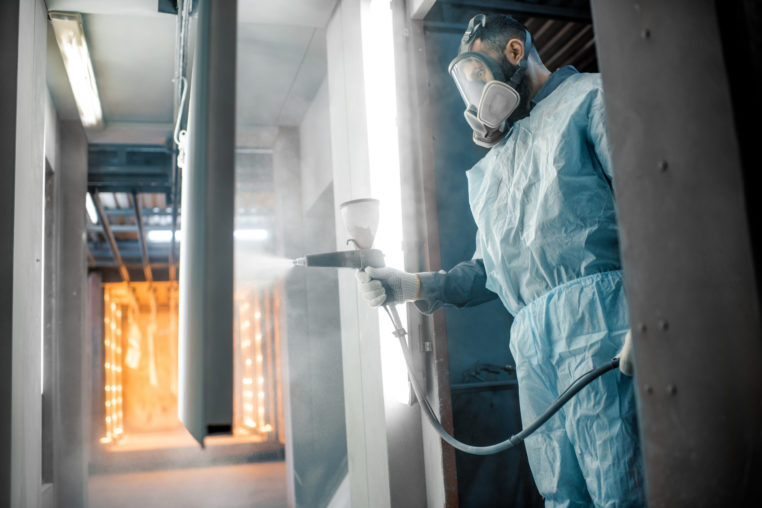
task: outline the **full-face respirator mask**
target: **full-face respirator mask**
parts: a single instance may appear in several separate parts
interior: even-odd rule
[[[482,53],[468,51],[486,22],[486,16],[481,14],[472,18],[461,42],[460,53],[450,64],[448,69],[466,105],[464,116],[473,131],[473,139],[476,144],[488,148],[492,147],[506,135],[509,127],[508,119],[519,106],[521,99],[518,88],[527,65],[527,59],[531,46],[531,37],[526,33],[525,49],[524,56],[510,77],[506,76],[504,71],[496,60]]]

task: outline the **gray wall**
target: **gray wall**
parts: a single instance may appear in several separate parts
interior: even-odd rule
[[[78,121],[64,127],[59,134],[56,114],[52,109],[45,81],[47,28],[46,7],[42,0],[30,2],[4,2],[1,7],[2,35],[9,37],[0,41],[3,75],[0,85],[0,146],[5,160],[1,166],[3,183],[0,200],[0,237],[4,239],[0,248],[0,361],[4,379],[0,384],[0,478],[1,506],[48,506],[56,504],[60,506],[82,506],[86,504],[86,449],[82,448],[83,423],[82,414],[83,359],[82,306],[80,301],[84,276],[84,197],[86,182],[86,141]],[[54,299],[60,310],[46,322],[55,329],[51,355],[54,368],[45,372],[45,396],[50,400],[53,443],[45,441],[54,460],[53,486],[42,484],[41,340],[43,333],[43,239],[45,206],[51,206],[52,227],[59,231],[53,245],[48,245],[45,263],[66,266],[67,270],[49,270],[46,285],[57,288],[55,293],[48,293],[48,309]],[[56,171],[51,175],[53,200],[46,205],[44,192],[46,159]],[[63,157],[59,158],[59,141],[65,145]]]
[[[334,269],[299,269],[291,271],[286,281],[285,334],[286,354],[287,414],[288,437],[286,441],[290,493],[294,506],[314,507],[326,506],[347,472],[343,387],[337,277]],[[323,84],[318,92],[299,129],[282,129],[274,148],[273,156],[279,227],[282,234],[279,253],[291,258],[309,253],[335,250],[334,214],[327,85]]]
[[[296,491],[297,506],[311,507],[326,506],[347,471],[341,345],[338,300],[338,282],[335,269],[300,269],[301,274],[293,274],[301,278],[304,290],[302,298],[305,326],[301,337],[289,336],[292,407],[292,425],[301,431],[293,435],[295,473],[301,481]],[[324,252],[332,250],[335,242],[331,227],[326,234],[325,225],[333,226],[333,187],[328,186],[312,206],[305,213],[305,252]]]
[[[295,129],[279,129],[273,148],[273,175],[276,230],[278,234],[276,241],[276,255],[293,258],[303,254],[301,199],[301,180],[300,175],[298,133]],[[284,282],[284,303],[281,307],[282,337],[282,358],[281,368],[285,434],[285,445],[287,472],[287,493],[289,506],[295,506],[296,501],[295,497],[299,482],[295,475],[297,465],[295,461],[295,440],[302,430],[294,422],[298,416],[300,399],[298,387],[292,395],[292,367],[292,357],[300,355],[297,346],[304,333],[304,317],[300,313],[303,308],[304,281],[302,277],[295,278],[292,270]]]
[[[331,155],[331,141],[329,117],[329,110],[328,83],[324,81],[307,111],[299,129],[300,155],[300,166],[302,198],[302,208],[305,213],[319,200],[326,187],[333,184],[333,179]],[[333,223],[325,225],[325,229],[333,229]]]
[[[55,493],[59,506],[85,506],[87,501],[87,463],[89,455],[88,441],[85,437],[90,435],[89,403],[91,366],[85,331],[86,291],[85,199],[87,180],[87,141],[79,120],[59,122],[60,162],[55,171],[58,252],[57,265],[62,268],[57,271],[55,313],[55,342],[53,348],[55,383],[53,394],[54,483]]]

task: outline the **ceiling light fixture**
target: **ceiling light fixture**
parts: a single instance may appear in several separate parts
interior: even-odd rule
[[[268,239],[269,235],[268,230],[264,229],[234,229],[234,239],[241,241],[263,241]]]
[[[398,109],[396,92],[394,46],[390,0],[372,0],[362,3],[362,39],[363,61],[373,63],[364,67],[364,73],[370,184],[370,195],[383,198],[384,212],[379,223],[374,245],[384,253],[387,266],[404,266],[402,203],[402,191],[396,116]],[[382,374],[384,392],[388,399],[410,404],[412,399],[404,357],[401,349],[392,341],[382,340],[394,331],[391,323],[382,316],[378,320],[381,340]],[[398,306],[401,322],[406,322],[406,306]]]
[[[94,73],[83,28],[81,15],[77,13],[55,12],[50,12],[49,15],[70,83],[77,106],[82,124],[85,128],[98,128],[103,126],[101,105]]]
[[[89,218],[92,224],[98,224],[98,217],[96,209],[90,192],[87,192],[86,197],[86,211]]]
[[[170,243],[172,239],[172,233],[171,229],[154,229],[152,230],[148,230],[146,235],[148,242],[155,243]],[[181,239],[181,231],[177,230],[175,233],[175,241],[180,243]]]

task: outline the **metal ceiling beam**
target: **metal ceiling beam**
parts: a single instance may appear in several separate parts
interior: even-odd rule
[[[120,175],[113,178],[104,178],[100,176],[90,176],[88,180],[88,188],[102,192],[116,192],[131,193],[133,190],[140,193],[165,194],[167,199],[171,199],[171,184],[165,181],[164,177],[157,177],[153,176],[147,177]]]
[[[580,42],[585,37],[589,36],[590,40],[593,40],[592,25],[586,25],[577,31],[577,33],[568,40],[562,47],[547,58],[544,62],[548,69],[555,69],[563,62],[568,60],[567,55],[573,51],[574,46]]]
[[[113,233],[138,233],[139,231],[136,224],[113,224],[110,226]],[[168,226],[154,226],[144,227],[144,231],[170,231],[171,226],[167,225]],[[104,231],[101,225],[90,225],[87,229],[87,233],[100,233]],[[134,213],[129,214],[134,216]],[[107,209],[106,213],[109,213]]]
[[[569,33],[574,31],[577,25],[573,23],[560,23],[558,29],[547,41],[542,44],[537,44],[542,47],[543,58],[547,58],[550,53],[550,55],[556,54],[556,46],[563,46],[564,40],[567,40],[574,36]]]
[[[131,195],[138,231],[138,239],[140,247],[142,260],[143,269],[146,281],[151,282],[153,281],[153,277],[150,264],[150,260],[146,243],[145,232],[143,226],[143,220],[141,208],[137,194],[134,190]]]
[[[115,261],[119,268],[120,273],[124,282],[129,282],[130,280],[129,273],[122,259],[114,236],[100,200],[99,193],[95,191],[91,194],[97,211],[99,219],[102,225]]]
[[[536,16],[550,18],[587,22],[592,21],[588,2],[566,2],[569,6],[548,5],[544,2],[507,1],[503,0],[438,0],[435,8],[439,6],[443,7],[443,12],[447,12],[450,7],[461,12],[466,10],[502,13],[512,15]],[[447,21],[466,21],[448,19]]]
[[[110,208],[105,210],[108,216],[124,216],[133,215],[133,211],[131,209],[119,208]],[[167,212],[161,207],[159,212],[155,212],[150,208],[142,207],[142,213],[144,217],[157,216],[169,216],[171,212]],[[116,228],[111,228],[114,229],[116,232]]]
[[[88,152],[88,187],[104,192],[112,192],[163,193],[167,194],[167,200],[171,202],[172,178],[172,152],[164,146],[142,145],[90,145]]]

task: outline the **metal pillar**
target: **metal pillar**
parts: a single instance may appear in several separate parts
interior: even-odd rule
[[[747,506],[755,499],[754,490],[759,490],[762,413],[762,384],[759,297],[756,289],[738,144],[714,1],[633,2],[621,1],[594,1],[593,13],[611,137],[624,269],[633,329],[637,384],[649,506]]]
[[[13,349],[13,277],[15,182],[17,81],[19,32],[19,2],[0,2],[0,67],[7,70],[0,79],[0,150],[0,174],[3,184],[0,188],[0,236],[3,240],[0,245],[0,505],[7,506],[11,505],[12,467],[11,447],[12,437]]]

